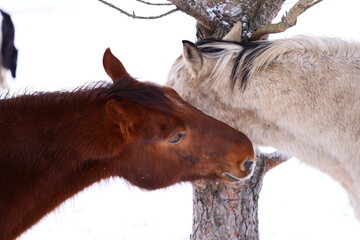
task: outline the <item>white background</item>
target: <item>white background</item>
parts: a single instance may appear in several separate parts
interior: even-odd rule
[[[16,28],[16,45],[19,49],[17,79],[13,80],[7,75],[11,93],[18,94],[25,91],[49,91],[74,88],[90,82],[108,79],[102,67],[102,54],[107,47],[111,47],[114,54],[121,60],[132,75],[142,81],[148,80],[163,84],[170,66],[182,50],[181,39],[195,40],[195,22],[191,17],[179,12],[159,20],[135,20],[125,16],[95,0],[1,0],[0,8],[10,13]],[[190,184],[183,184],[152,192],[145,192],[131,186],[120,179],[111,179],[92,186],[66,202],[20,238],[22,240],[62,239],[117,240],[121,239],[132,240],[152,239],[163,240],[182,240],[189,239],[192,223],[192,190]],[[265,178],[259,206],[260,231],[261,239],[269,240],[326,239],[337,239],[356,240],[360,239],[360,225],[349,205],[346,194],[338,184],[323,174],[293,159],[270,171]],[[325,0],[299,17],[297,25],[283,34],[272,36],[278,38],[299,34],[323,35],[360,40],[358,24],[360,19],[359,2],[355,0]],[[133,0],[121,0],[116,3],[130,12],[134,10],[137,15],[156,15],[166,10],[137,3]],[[289,8],[295,2],[291,0],[283,8]]]

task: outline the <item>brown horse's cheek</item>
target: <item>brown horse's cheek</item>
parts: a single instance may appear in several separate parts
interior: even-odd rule
[[[186,166],[190,166],[195,165],[198,161],[199,163],[199,158],[196,156],[190,153],[187,153],[185,150],[181,149],[176,149],[178,150],[174,151],[173,152],[179,160],[179,161],[181,164],[185,164]]]

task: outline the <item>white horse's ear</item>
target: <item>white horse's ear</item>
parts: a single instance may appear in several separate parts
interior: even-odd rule
[[[191,69],[193,75],[194,73],[195,77],[201,70],[203,66],[203,61],[204,63],[203,57],[201,52],[195,44],[189,41],[184,40],[183,43],[183,56],[184,60],[189,68]]]
[[[223,36],[223,40],[234,41],[242,42],[242,22],[240,21],[238,21],[232,28],[228,34],[224,37]]]

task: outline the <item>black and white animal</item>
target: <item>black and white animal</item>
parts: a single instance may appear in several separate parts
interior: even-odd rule
[[[13,78],[17,77],[16,76],[17,60],[18,55],[18,51],[15,46],[14,43],[15,30],[14,25],[9,14],[0,9],[0,25],[1,29],[0,34],[0,44],[1,48],[0,61],[0,88],[6,86],[6,73],[9,69]]]

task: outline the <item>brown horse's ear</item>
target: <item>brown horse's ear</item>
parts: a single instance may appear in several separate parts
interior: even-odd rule
[[[121,78],[129,75],[126,70],[122,63],[121,64],[120,60],[115,57],[112,53],[110,49],[111,48],[107,48],[104,53],[103,58],[103,66],[105,70],[108,75],[113,81],[114,82],[116,82]]]
[[[242,22],[240,21],[238,21],[232,28],[228,34],[222,38],[224,39],[222,40],[235,41],[242,42]]]
[[[141,116],[141,114],[136,104],[130,101],[123,101],[109,100],[106,104],[106,110],[107,114],[111,120],[120,126],[120,128],[121,132],[125,135],[129,135],[132,128],[134,124]]]
[[[195,44],[189,41],[184,40],[183,43],[183,57],[187,65],[191,70],[195,77],[198,73],[199,73],[203,66],[203,57],[201,52]]]

